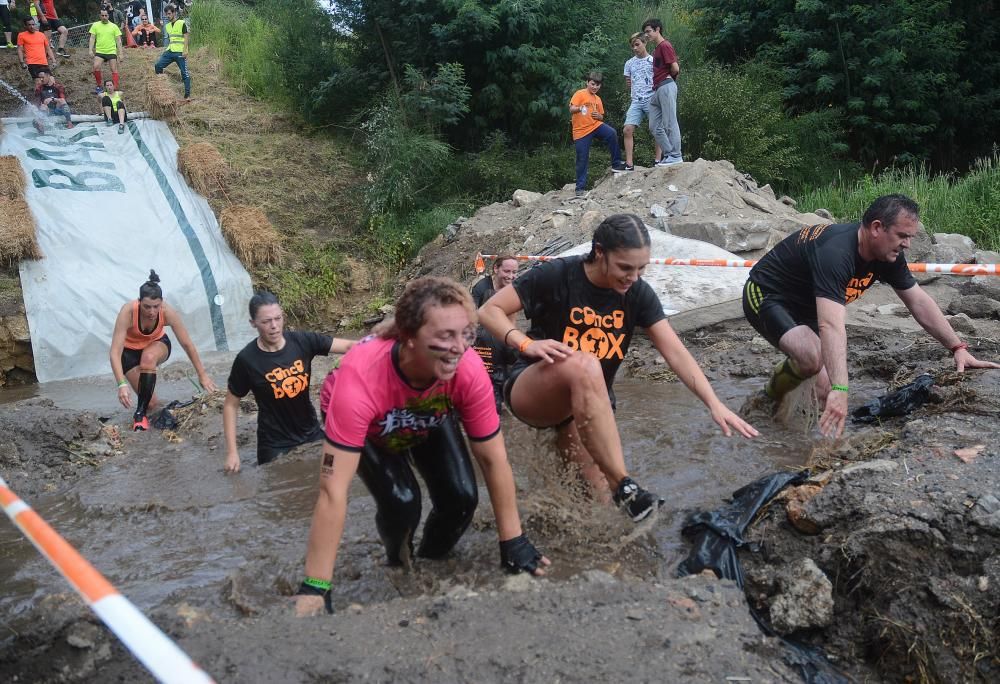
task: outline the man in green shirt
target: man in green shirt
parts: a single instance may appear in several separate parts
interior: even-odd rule
[[[100,21],[91,25],[89,41],[89,53],[94,58],[93,67],[93,72],[97,85],[97,92],[100,93],[103,80],[102,69],[104,62],[109,62],[112,73],[112,80],[117,91],[119,86],[118,61],[124,61],[121,38],[122,34],[121,29],[109,20],[109,14],[107,8],[102,8],[100,12]]]
[[[164,10],[167,20],[164,26],[164,37],[166,44],[166,48],[154,66],[155,73],[162,74],[165,68],[174,61],[178,64],[184,85],[184,100],[190,100],[190,92],[191,88],[189,72],[186,63],[188,53],[190,33],[184,19],[177,19],[177,8],[173,5],[168,5]]]

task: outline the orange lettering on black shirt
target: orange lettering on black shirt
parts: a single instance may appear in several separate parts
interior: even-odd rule
[[[309,376],[305,371],[305,363],[300,359],[295,361],[288,368],[277,367],[265,374],[265,378],[271,385],[275,399],[293,398],[309,388]]]

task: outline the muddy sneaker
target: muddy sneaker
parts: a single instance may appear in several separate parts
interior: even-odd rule
[[[149,422],[148,417],[144,416],[139,420],[134,420],[133,425],[133,431],[149,431]]]
[[[613,496],[613,500],[617,507],[624,509],[634,522],[638,522],[643,520],[665,503],[665,499],[640,487],[630,477],[626,477],[621,480]]]

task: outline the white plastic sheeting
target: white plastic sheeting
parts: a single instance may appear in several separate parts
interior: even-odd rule
[[[750,268],[732,267],[669,266],[650,264],[642,277],[655,291],[668,315],[740,298]],[[740,257],[718,246],[701,241],[673,236],[657,230],[650,230],[652,258],[726,259],[736,260]],[[576,246],[558,256],[566,256],[589,253],[592,244],[588,242]]]
[[[45,134],[38,134],[28,120],[5,119],[0,154],[17,156],[28,178],[26,199],[36,219],[43,260],[21,262],[20,269],[37,377],[42,382],[108,373],[110,381],[109,347],[114,320],[124,302],[137,298],[139,288],[153,268],[160,276],[165,301],[178,310],[199,352],[238,350],[253,336],[246,309],[252,290],[249,276],[227,246],[207,201],[190,190],[176,169],[177,144],[165,123],[149,120],[131,121],[123,134],[101,123],[83,123],[68,131],[54,118]],[[173,334],[171,360],[187,358]]]

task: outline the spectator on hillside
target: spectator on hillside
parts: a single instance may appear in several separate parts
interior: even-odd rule
[[[24,20],[25,31],[19,32],[17,40],[17,47],[18,55],[21,65],[27,68],[30,75],[37,86],[40,81],[39,77],[42,71],[51,71],[49,64],[49,57],[53,62],[57,61],[48,40],[43,33],[38,30],[37,21],[33,18],[29,17]]]
[[[134,0],[128,4],[126,11],[126,24],[129,30],[134,29],[141,21],[141,15],[145,13],[145,3],[141,0]]]
[[[52,33],[55,32],[59,34],[57,54],[63,57],[69,58],[69,54],[65,48],[68,35],[68,30],[62,23],[59,18],[54,5],[54,0],[34,0],[34,5],[40,17],[40,27],[51,42]]]
[[[617,134],[614,128],[604,123],[604,109],[602,100],[597,94],[602,85],[603,77],[600,72],[591,72],[588,76],[586,87],[577,91],[572,97],[569,104],[572,123],[572,133],[576,150],[576,196],[583,196],[586,192],[585,188],[587,181],[590,147],[595,138],[606,144],[611,154],[613,172],[621,172],[626,170],[626,166],[621,160]]]
[[[132,31],[132,35],[135,40],[137,47],[150,48],[156,47],[156,36],[160,33],[160,29],[154,24],[150,22],[144,10],[142,10],[141,19]]]
[[[5,40],[4,44],[0,45],[0,48],[10,49],[15,47],[12,41],[12,35],[11,10],[15,9],[15,5],[14,0],[0,0],[0,22],[3,26]]]
[[[631,93],[631,102],[626,114],[624,129],[625,162],[627,171],[634,170],[634,133],[637,126],[642,123],[643,117],[649,117],[649,102],[652,95],[653,73],[653,57],[647,53],[645,42],[645,36],[641,31],[631,35],[630,44],[634,56],[625,62],[624,73],[626,84]],[[660,144],[655,144],[655,159],[659,159],[661,155]]]
[[[127,111],[122,97],[122,93],[114,87],[113,81],[109,80],[105,80],[104,87],[104,92],[101,98],[101,104],[106,124],[110,126],[117,122],[118,126],[118,134],[124,133],[125,125],[127,119]]]
[[[65,98],[65,88],[57,82],[51,72],[43,71],[39,73],[40,82],[34,90],[41,110],[52,116],[61,116],[65,118],[65,127],[70,130],[74,125],[71,120],[71,110]]]
[[[99,93],[103,82],[103,76],[102,69],[105,62],[109,63],[112,73],[112,78],[115,89],[119,88],[118,62],[124,60],[121,37],[122,33],[118,25],[111,21],[108,6],[102,6],[100,13],[100,20],[90,26],[89,51],[94,60],[93,65],[93,72]]]
[[[102,0],[101,5],[101,11],[107,10],[110,22],[118,26],[121,28],[125,26],[125,16],[123,12],[115,7],[114,3],[109,0]]]
[[[167,5],[165,12],[168,21],[164,24],[164,30],[166,42],[166,48],[154,66],[155,73],[161,74],[168,65],[176,61],[180,71],[184,85],[184,99],[190,102],[191,81],[186,62],[188,54],[190,33],[185,20],[178,18],[178,11],[176,5]]]
[[[645,21],[642,28],[648,40],[654,45],[653,56],[653,93],[650,101],[649,114],[649,128],[664,155],[657,162],[658,166],[674,165],[683,161],[681,149],[681,136],[676,112],[677,106],[677,87],[676,80],[680,71],[675,51],[670,43],[662,35],[662,22],[656,18]]]

